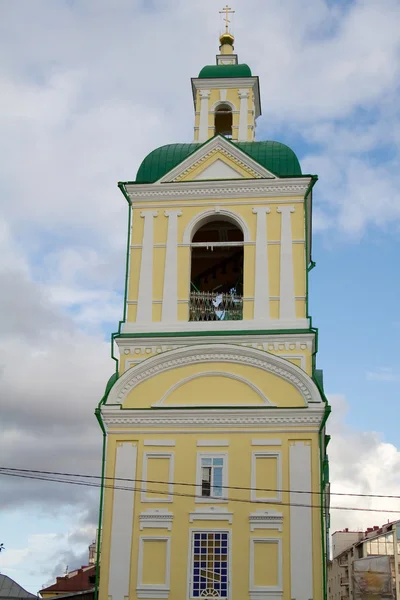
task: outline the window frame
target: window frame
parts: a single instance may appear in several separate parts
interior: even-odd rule
[[[250,554],[249,577],[249,590],[250,600],[257,600],[258,597],[265,597],[265,595],[273,593],[282,594],[283,590],[283,567],[282,544],[282,538],[274,537],[250,537]],[[258,544],[276,544],[278,549],[278,581],[276,586],[259,586],[255,584],[255,574],[254,570],[255,566],[254,560],[255,556],[255,545]]]
[[[221,600],[230,600],[232,596],[232,530],[224,528],[207,528],[203,529],[199,528],[189,528],[189,553],[188,567],[187,590],[187,597],[194,600],[202,599],[202,596],[193,596],[194,560],[194,534],[199,533],[216,533],[227,534],[228,543],[227,548],[227,596],[221,597]]]
[[[169,503],[173,502],[174,481],[174,452],[150,452],[143,452],[142,478],[141,493],[141,503]],[[148,481],[147,483],[148,460],[150,458],[169,458],[169,474],[168,478],[169,482],[168,489],[168,495],[163,495],[160,497],[148,497],[147,494],[153,492],[148,492],[147,487]]]
[[[170,591],[171,563],[171,536],[162,536],[140,535],[139,540],[138,567],[136,593],[138,598],[157,598],[164,599],[168,598]],[[146,541],[161,541],[166,543],[166,561],[165,570],[166,576],[164,584],[159,584],[143,583],[143,569],[144,547]]]
[[[251,463],[251,499],[253,502],[274,503],[282,503],[282,468],[281,451],[256,451],[252,452]],[[257,490],[265,486],[257,486],[257,473],[256,464],[257,458],[275,458],[277,467],[277,488],[275,497],[265,497],[267,498],[257,496]]]
[[[195,503],[211,503],[215,504],[220,503],[228,503],[227,497],[228,473],[228,452],[215,452],[211,451],[209,452],[198,452],[197,455],[196,482],[196,494]],[[223,458],[222,471],[222,497],[211,496],[202,496],[202,458],[214,459],[213,458]],[[212,491],[212,484],[211,486],[211,493]]]

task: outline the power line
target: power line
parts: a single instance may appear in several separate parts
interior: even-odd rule
[[[101,482],[93,482],[77,481],[37,475],[30,475],[26,473],[13,473],[0,470],[0,475],[4,475],[18,478],[44,481],[89,487],[100,488]],[[173,492],[137,487],[118,486],[106,484],[105,488],[116,490],[121,490],[133,492],[143,492],[149,494],[153,494],[195,498],[203,498],[199,495],[172,491]],[[313,508],[320,509],[322,508],[318,505],[284,502],[267,502],[263,500],[256,500],[236,498],[209,496],[211,500],[219,501],[223,500],[225,501],[252,504],[277,504],[280,506],[293,506],[307,508]],[[340,510],[366,512],[389,513],[395,513],[399,514],[400,510],[391,510],[367,508],[355,507],[348,507],[332,506],[329,510]],[[159,482],[165,485],[170,485],[169,482]]]
[[[20,469],[16,468],[0,467],[0,474],[4,471],[8,471],[22,473],[31,473],[45,475],[53,475],[65,477],[75,477],[93,479],[102,479],[97,475],[90,475],[74,473],[35,470],[29,469]],[[239,486],[226,486],[222,485],[222,489],[229,489],[243,491],[292,493],[318,495],[322,495],[326,492],[320,491],[312,491],[287,489],[263,488]],[[104,479],[115,481],[127,481],[137,483],[144,483],[181,486],[198,487],[197,483],[171,481],[171,482],[152,480],[125,478],[105,476]],[[400,495],[371,494],[363,494],[340,492],[334,492],[330,491],[329,496],[336,496],[368,498],[393,499],[400,500]]]

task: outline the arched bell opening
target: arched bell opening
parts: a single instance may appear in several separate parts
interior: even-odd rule
[[[197,321],[242,320],[243,308],[243,284],[244,238],[242,229],[232,220],[216,218],[208,221],[198,228],[192,239],[191,246],[191,271],[190,320]]]
[[[214,125],[215,127],[215,135],[219,134],[224,136],[228,138],[232,138],[232,132],[233,118],[232,111],[231,107],[227,104],[221,104],[216,108],[215,113]]]

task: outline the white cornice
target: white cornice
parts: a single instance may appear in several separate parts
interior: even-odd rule
[[[232,89],[242,88],[253,89],[256,111],[256,119],[261,113],[260,93],[258,77],[252,76],[254,77],[238,78],[212,78],[208,79],[198,78],[192,78],[192,88],[194,104],[196,103],[195,93],[197,89]]]
[[[228,158],[232,157],[233,160],[244,168],[248,168],[255,178],[260,178],[277,179],[275,175],[266,169],[235,145],[220,136],[218,136],[201,145],[198,150],[193,153],[174,168],[163,176],[156,184],[172,182],[187,172],[187,171],[196,166],[213,154],[220,152]],[[237,176],[242,182],[244,177]]]
[[[266,431],[277,427],[292,428],[306,427],[317,432],[323,419],[325,406],[321,403],[320,407],[314,404],[312,408],[282,409],[276,408],[246,409],[212,409],[208,406],[204,409],[153,409],[145,410],[123,409],[119,407],[102,405],[101,410],[102,418],[107,428],[115,426],[125,426],[134,427],[138,430],[145,428],[154,427],[166,429],[173,427],[192,429],[206,428],[212,430],[216,428],[222,429],[243,428],[248,428]]]
[[[284,330],[309,329],[310,324],[308,319],[283,320],[279,319],[271,319],[269,320],[214,321],[208,326],[205,322],[199,321],[181,321],[174,323],[150,322],[145,323],[131,322],[125,322],[122,327],[122,333],[125,334],[133,333],[138,334],[153,333],[168,333],[172,334],[180,332],[190,333],[203,332],[209,328],[215,331],[235,331]]]
[[[126,371],[116,382],[112,388],[107,400],[107,404],[122,404],[127,396],[139,385],[145,381],[161,373],[189,365],[194,364],[224,363],[246,365],[277,376],[288,382],[298,390],[304,399],[305,405],[312,403],[321,404],[322,400],[318,389],[312,380],[301,368],[278,356],[256,349],[243,346],[237,346],[229,344],[201,344],[168,351],[151,357]]]
[[[169,183],[156,183],[144,184],[126,183],[125,188],[132,203],[158,201],[166,201],[195,198],[250,198],[287,197],[304,197],[310,183],[311,177],[275,179],[254,179],[217,181],[204,181]]]

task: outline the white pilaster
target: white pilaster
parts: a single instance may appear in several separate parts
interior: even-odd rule
[[[311,470],[311,447],[309,442],[296,441],[298,442],[290,442],[289,451],[289,475],[290,479],[289,486],[290,490],[297,490],[290,492],[290,541],[291,589],[290,598],[298,600],[309,600],[313,598],[312,538],[312,508],[313,500],[311,492],[312,487]],[[297,503],[305,506],[295,506]]]
[[[169,210],[164,213],[168,220],[168,224],[166,250],[163,291],[162,318],[163,322],[177,322],[177,307],[178,297],[177,293],[178,281],[177,254],[177,225],[178,217],[182,215],[182,211],[178,210]]]
[[[251,211],[257,215],[256,237],[255,260],[255,280],[254,303],[254,319],[269,319],[269,283],[268,260],[267,231],[266,215],[270,213],[270,209],[266,207],[255,207]]]
[[[281,214],[281,234],[280,257],[280,320],[293,320],[296,318],[295,307],[294,279],[293,263],[291,215],[295,210],[293,206],[283,206],[277,208],[277,212]]]
[[[209,104],[210,90],[199,90],[200,98],[200,114],[199,133],[198,142],[205,142],[208,138],[208,112]]]
[[[126,489],[114,489],[110,554],[109,580],[108,599],[113,600],[123,600],[129,596],[130,563],[134,506],[134,492]],[[116,456],[115,478],[121,488],[132,488],[132,483],[136,475],[136,465],[137,449],[136,445],[130,442],[121,442],[117,445]]]
[[[248,106],[249,90],[245,89],[239,90],[240,106],[239,120],[238,141],[248,141]]]
[[[158,216],[158,211],[145,211],[141,213],[141,217],[144,218],[144,230],[143,234],[139,286],[138,295],[137,314],[136,321],[141,322],[150,323],[152,320],[153,282],[153,250],[154,228],[153,218]]]

